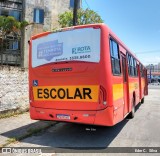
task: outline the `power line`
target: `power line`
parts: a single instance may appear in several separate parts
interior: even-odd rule
[[[84,0],[89,9],[90,9],[89,5],[86,0]]]
[[[160,50],[153,50],[149,51],[137,52],[134,54],[138,54],[149,53],[160,53]]]

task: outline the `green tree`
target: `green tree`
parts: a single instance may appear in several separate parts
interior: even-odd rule
[[[94,11],[89,9],[83,10],[84,9],[79,9],[78,12],[77,16],[78,16],[77,26],[78,25],[92,24],[97,23],[103,23],[103,21],[99,15]],[[59,19],[58,21],[62,28],[65,27],[73,26],[73,11],[67,11],[59,15]]]
[[[26,21],[22,21],[22,22],[17,21],[14,17],[10,16],[6,17],[4,16],[0,16],[0,36],[1,38],[5,37],[5,36],[10,34],[11,33],[12,33],[18,36],[22,34],[21,33],[22,29],[28,25],[30,24]]]

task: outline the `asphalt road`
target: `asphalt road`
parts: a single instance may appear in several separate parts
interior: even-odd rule
[[[78,124],[66,123],[59,123],[43,132],[33,136],[25,139],[20,142],[11,145],[11,146],[18,147],[57,147],[62,150],[67,148],[71,154],[76,148],[80,153],[83,148],[87,153],[91,150],[97,149],[99,154],[104,151],[108,147],[160,147],[160,86],[149,85],[149,95],[145,97],[145,102],[137,107],[134,119],[129,120],[127,119],[112,127],[107,127],[91,126]],[[64,156],[64,153],[60,154]],[[160,154],[155,154],[160,156]],[[143,153],[146,155],[148,154]]]

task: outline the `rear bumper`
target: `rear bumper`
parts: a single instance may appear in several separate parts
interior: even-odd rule
[[[31,119],[40,120],[47,120],[60,121],[67,122],[80,123],[85,124],[98,125],[109,126],[113,126],[113,107],[107,107],[106,109],[99,111],[77,111],[65,110],[47,109],[41,108],[37,108],[30,106],[30,115]],[[57,118],[57,114],[62,114],[70,116],[70,119],[59,119]]]

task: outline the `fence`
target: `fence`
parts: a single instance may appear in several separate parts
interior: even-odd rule
[[[3,65],[21,66],[21,59],[22,61],[21,56],[21,38],[18,38],[14,36],[6,36],[6,37],[2,39],[1,37],[0,40],[0,64]]]

